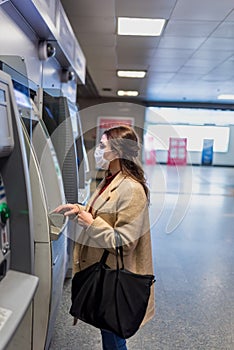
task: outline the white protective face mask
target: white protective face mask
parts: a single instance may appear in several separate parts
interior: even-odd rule
[[[101,149],[98,145],[98,147],[96,147],[94,154],[96,165],[97,168],[100,168],[106,170],[108,169],[110,162],[110,161],[104,158],[104,155],[105,149]]]

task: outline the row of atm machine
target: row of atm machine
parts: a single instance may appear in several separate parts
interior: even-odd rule
[[[64,97],[60,96],[54,97],[47,92],[43,92],[43,114],[39,110],[33,100],[32,93],[14,74],[9,74],[9,70],[0,70],[0,349],[8,350],[17,349],[32,350],[49,349],[58,308],[62,293],[65,278],[70,276],[73,243],[74,239],[75,223],[64,218],[59,220],[55,215],[51,214],[54,208],[63,203],[70,202],[85,203],[90,193],[90,185],[88,161],[85,149],[79,115],[77,107]]]

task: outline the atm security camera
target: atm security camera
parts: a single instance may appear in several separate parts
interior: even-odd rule
[[[61,82],[66,83],[69,81],[70,81],[74,80],[75,76],[74,72],[72,71],[67,70],[69,69],[63,69],[61,75]]]
[[[56,50],[54,46],[50,43],[47,43],[47,53],[48,57],[54,57],[56,52]]]
[[[55,56],[56,50],[56,49],[52,44],[47,42],[48,41],[41,41],[40,40],[38,49],[39,59],[42,60],[46,60],[50,57],[51,57]]]
[[[68,76],[68,80],[70,81],[74,80],[75,76],[74,72],[73,71],[69,71]]]

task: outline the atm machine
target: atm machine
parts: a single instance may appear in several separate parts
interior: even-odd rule
[[[32,316],[32,302],[38,283],[38,277],[32,275],[32,269],[26,273],[19,272],[17,266],[13,266],[14,255],[17,250],[20,251],[24,245],[22,234],[24,230],[32,229],[32,221],[29,214],[30,210],[30,196],[26,190],[26,186],[29,182],[29,178],[26,165],[26,157],[22,142],[22,133],[17,134],[16,130],[18,122],[14,120],[14,116],[16,109],[12,99],[12,85],[8,75],[0,71],[0,349],[4,349],[8,347],[12,340],[20,329],[20,325]],[[23,335],[24,340],[19,340],[18,347],[28,349],[32,341],[30,327]],[[15,236],[21,242],[21,245],[15,246]],[[25,243],[25,248],[29,248]],[[31,259],[31,251],[29,254]]]
[[[68,100],[67,100],[69,112],[72,124],[73,132],[77,154],[78,164],[79,183],[78,194],[78,202],[81,204],[85,204],[90,196],[90,191],[91,179],[88,159],[86,149],[84,144],[84,140],[82,126],[78,108],[77,106]]]
[[[22,134],[21,141],[25,148],[26,152],[26,165],[29,176],[29,180],[25,189],[31,199],[30,208],[22,211],[25,216],[31,218],[30,224],[30,229],[23,232],[21,236],[24,245],[28,247],[28,249],[16,250],[12,256],[12,265],[14,268],[24,272],[30,271],[40,278],[32,309],[32,317],[27,319],[27,321],[21,325],[21,331],[19,335],[11,345],[9,350],[18,348],[18,342],[26,331],[32,333],[32,339],[31,346],[21,348],[43,350],[49,348],[59,302],[61,297],[65,275],[65,269],[67,258],[67,227],[68,219],[61,215],[51,213],[55,207],[65,202],[65,196],[61,172],[55,151],[43,121],[40,119],[38,111],[30,98],[29,92],[26,86],[22,85],[19,81],[19,74],[13,82],[14,88],[13,90],[11,81],[14,76],[13,72],[10,76],[0,72],[10,87],[9,91],[14,107],[14,114],[13,118],[17,124],[17,132]],[[19,239],[15,239],[15,245],[19,245]],[[15,164],[15,176],[17,172],[17,164]],[[12,163],[11,173],[14,171]],[[15,180],[17,184],[18,175]]]
[[[74,203],[78,202],[79,175],[78,172],[78,162],[77,153],[73,131],[73,125],[70,116],[66,97],[55,97],[44,92],[43,97],[43,120],[49,133],[57,155],[62,174],[67,202]]]
[[[53,96],[46,92],[44,92],[43,99],[43,118],[52,140],[59,160],[63,175],[66,197],[67,201],[73,203],[79,203],[84,204],[90,196],[90,187],[91,179],[89,175],[89,168],[88,159],[84,143],[82,128],[78,109],[76,105],[63,96]]]
[[[40,279],[38,290],[35,296],[34,305],[33,332],[33,349],[48,349],[52,335],[59,303],[61,297],[65,277],[67,258],[67,229],[68,219],[60,214],[53,214],[52,212],[58,205],[66,203],[63,181],[57,157],[52,143],[46,128],[33,101],[25,93],[18,82],[17,87],[14,91],[24,134],[25,141],[30,151],[28,159],[32,194],[33,210],[35,214],[34,221],[35,273]],[[43,345],[42,338],[45,342]],[[38,344],[42,344],[40,348]]]
[[[62,97],[64,104],[68,106],[69,113],[67,117],[71,120],[74,141],[74,145],[76,150],[77,156],[77,162],[79,183],[78,190],[78,203],[85,205],[90,196],[91,177],[90,176],[88,159],[84,143],[82,128],[77,106],[66,98]],[[70,236],[69,245],[69,256],[68,267],[66,277],[72,277],[73,261],[73,253],[72,255],[73,250],[76,232],[75,224],[70,226],[69,238]]]
[[[50,90],[48,88],[47,91],[43,93],[43,120],[45,123],[56,151],[62,172],[66,198],[68,203],[76,203],[85,204],[90,195],[90,188],[91,178],[88,178],[89,172],[89,168],[88,159],[85,148],[84,143],[80,119],[76,105],[63,96],[53,96],[54,91],[49,95]],[[75,223],[70,220],[68,227],[68,260],[66,277],[69,278],[72,276],[72,258],[73,246],[76,232]]]

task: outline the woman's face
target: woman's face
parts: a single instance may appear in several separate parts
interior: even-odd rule
[[[105,150],[104,153],[103,157],[108,160],[110,161],[116,158],[117,156],[117,154],[111,150],[111,148],[110,143],[109,143],[106,135],[104,134],[103,134],[101,139],[100,142],[99,147]]]

